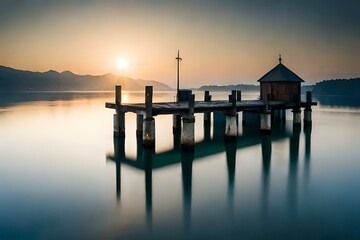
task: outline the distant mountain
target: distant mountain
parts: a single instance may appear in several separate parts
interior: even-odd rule
[[[156,91],[163,91],[174,90],[165,84],[157,81],[149,80],[142,80],[119,76],[112,74],[107,74],[98,76],[86,75],[78,75],[69,71],[65,71],[61,73],[52,70],[45,72],[35,72],[19,70],[3,66],[0,66],[0,91],[103,91],[114,90],[114,85],[122,85],[122,89],[131,91],[144,90],[145,85],[152,85]]]
[[[301,86],[301,94],[306,94],[307,91],[312,91],[314,96],[351,96],[360,97],[360,78],[353,78],[351,79],[345,79],[325,80],[317,83],[313,85],[305,85]],[[201,87],[195,90],[206,91],[204,90],[213,91],[229,92],[233,90],[240,90],[246,92],[246,91],[251,92],[255,91],[260,92],[260,85],[244,84],[239,84],[237,85],[206,85]]]
[[[313,89],[313,95],[318,96],[328,95],[347,96],[356,96],[360,97],[360,91],[359,93],[360,85],[360,78],[354,78],[350,79],[343,79],[327,80],[317,83],[316,84]]]

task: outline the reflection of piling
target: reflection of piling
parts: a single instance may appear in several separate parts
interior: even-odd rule
[[[267,212],[268,201],[269,189],[270,171],[271,159],[271,155],[272,149],[271,140],[270,136],[266,135],[262,135],[264,136],[261,136],[262,158],[262,191],[263,211],[265,215]]]
[[[114,137],[114,150],[116,169],[116,191],[117,199],[120,200],[121,192],[121,158],[122,160],[125,156],[125,138],[123,137]]]
[[[299,149],[300,127],[293,126],[293,134],[290,140],[290,152],[289,173],[288,198],[290,210],[296,212],[297,204],[297,175],[298,167]]]
[[[188,231],[191,225],[191,212],[192,190],[192,166],[194,158],[194,151],[182,151],[181,154],[182,179],[183,189],[183,214],[184,226],[187,231]]]
[[[146,218],[147,224],[150,230],[152,227],[152,164],[153,160],[154,150],[150,148],[144,148],[144,160],[145,180],[145,186],[146,206]]]
[[[306,126],[308,127],[304,127],[305,141],[305,154],[304,171],[304,177],[306,181],[307,182],[308,182],[310,174],[310,170],[311,152],[311,133],[312,129],[311,125]]]
[[[225,144],[226,155],[228,174],[228,205],[231,215],[233,211],[234,199],[234,194],[235,174],[236,158],[237,142],[235,141],[226,141]]]
[[[305,159],[306,161],[310,161],[311,147],[311,137],[312,127],[310,126],[304,128],[305,138]]]
[[[277,123],[279,125],[281,125],[285,124],[286,118],[286,110],[284,109],[273,109],[272,112],[272,122]]]

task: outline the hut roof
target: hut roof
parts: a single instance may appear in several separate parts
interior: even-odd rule
[[[279,64],[271,70],[258,80],[258,82],[304,82],[304,80],[302,79],[297,75],[281,63],[281,58],[280,56],[279,63]]]

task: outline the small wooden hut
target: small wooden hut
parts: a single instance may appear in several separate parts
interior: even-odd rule
[[[264,96],[267,95],[269,99],[267,100],[278,101],[283,101],[288,104],[292,104],[296,105],[300,104],[301,98],[301,82],[305,81],[285,66],[282,63],[281,54],[279,57],[279,64],[271,70],[258,80],[260,83],[260,99],[263,100]]]

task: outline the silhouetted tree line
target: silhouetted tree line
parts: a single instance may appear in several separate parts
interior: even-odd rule
[[[316,95],[333,95],[354,96],[360,96],[359,89],[360,91],[360,78],[354,78],[350,79],[340,79],[328,80],[322,81],[316,84],[313,89],[313,94]]]

